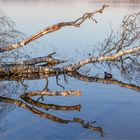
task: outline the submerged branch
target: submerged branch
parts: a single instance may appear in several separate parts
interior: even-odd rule
[[[21,65],[16,65],[14,66],[10,66],[6,67],[0,66],[0,75],[16,75],[14,76],[18,75],[19,76],[23,74],[30,74],[37,73],[48,74],[52,74],[60,71],[56,69],[55,69],[45,66],[46,67],[39,66],[35,66]]]
[[[140,51],[140,46],[136,47],[130,49],[122,50],[115,54],[111,55],[102,56],[96,57],[90,57],[80,61],[74,64],[72,64],[64,68],[66,72],[67,71],[69,72],[74,71],[87,64],[100,62],[111,61],[115,61],[119,58],[126,55],[136,53],[139,51]]]

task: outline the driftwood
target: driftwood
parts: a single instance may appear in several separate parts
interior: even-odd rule
[[[33,58],[29,60],[21,61],[15,63],[9,64],[5,64],[1,63],[0,68],[0,75],[19,75],[29,73],[36,73],[51,74],[55,73],[56,74],[63,73],[69,71],[74,66],[70,66],[61,68],[52,68],[52,66],[56,65],[57,64],[63,63],[66,61],[63,61],[56,59],[53,58],[52,55],[48,55],[50,56],[35,58]],[[79,26],[87,20],[87,19],[91,19],[96,22],[97,22],[93,17],[94,15],[98,13],[102,13],[105,8],[109,6],[105,5],[103,5],[101,9],[95,11],[90,13],[86,13],[82,16],[74,21],[70,22],[62,22],[51,26],[46,28],[31,36],[17,43],[11,45],[5,46],[0,48],[0,53],[5,52],[16,49],[25,45],[37,39],[46,34],[53,32],[62,28],[63,27],[68,26],[81,27]],[[43,64],[42,66],[40,63],[45,63],[45,65]],[[36,66],[36,64],[40,64],[41,65]],[[50,67],[51,66],[51,69]]]
[[[74,72],[76,73],[69,73],[68,75],[71,77],[73,77],[81,81],[97,83],[110,84],[119,86],[125,88],[131,89],[139,92],[140,90],[140,86],[134,85],[136,84],[125,83],[122,81],[117,80],[113,78],[102,78],[94,76],[89,76],[83,75],[78,72]]]
[[[80,61],[74,64],[68,65],[69,66],[65,66],[62,68],[54,68],[38,66],[19,65],[9,66],[3,67],[2,65],[0,68],[0,72],[2,75],[9,74],[19,74],[19,76],[22,72],[24,74],[27,73],[40,73],[49,74],[58,73],[60,74],[66,72],[64,73],[71,72],[78,70],[81,67],[87,64],[94,63],[109,61],[114,61],[119,58],[128,54],[136,53],[136,52],[140,51],[140,47],[134,47],[134,48],[126,50],[123,50],[113,55],[109,56],[93,57],[88,58]]]

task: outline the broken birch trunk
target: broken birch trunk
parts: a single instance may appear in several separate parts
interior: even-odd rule
[[[140,50],[140,44],[136,42],[138,42],[140,38],[140,29],[138,19],[140,15],[140,11],[138,13],[127,16],[123,19],[121,29],[120,36],[116,42],[116,38],[114,42],[115,34],[111,33],[110,37],[106,39],[101,48],[98,49],[98,53],[95,54],[97,55],[92,54],[91,56],[72,64],[67,64],[65,60],[60,60],[56,59],[53,57],[53,53],[47,56],[35,58],[30,59],[22,61],[18,61],[14,63],[2,63],[1,61],[0,68],[0,75],[3,76],[11,76],[9,75],[16,76],[20,76],[24,74],[38,74],[40,73],[44,75],[52,74],[56,75],[64,73],[75,72],[79,70],[82,67],[86,65],[91,63],[95,65],[98,63],[107,63],[107,65],[109,65],[113,63],[115,63],[115,65],[119,65],[119,68],[124,70],[126,66],[128,59],[132,61],[132,62],[137,61],[139,56],[138,53]],[[107,5],[103,5],[101,8],[90,13],[86,13],[82,16],[74,21],[70,22],[63,22],[50,26],[19,42],[6,46],[2,46],[0,49],[0,54],[14,50],[24,46],[25,45],[49,33],[51,33],[61,29],[63,27],[69,26],[78,27],[87,20],[90,19],[97,23],[96,19],[93,18],[95,14],[102,13],[106,7],[109,7]],[[63,63],[63,66],[60,64]]]

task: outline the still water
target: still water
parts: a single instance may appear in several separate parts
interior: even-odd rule
[[[67,90],[80,90],[81,94],[80,96],[43,96],[43,102],[40,98],[39,102],[50,105],[45,108],[33,105],[33,100],[38,102],[37,97],[32,97],[32,104],[26,100],[22,99],[20,95],[26,92],[36,91],[40,91],[44,89],[46,85],[46,81],[47,77],[33,77],[23,82],[26,86],[26,90],[21,82],[12,80],[1,80],[0,83],[1,96],[3,95],[9,98],[0,99],[0,101],[5,102],[0,104],[0,140],[20,140],[24,139],[31,140],[55,140],[59,139],[72,140],[84,140],[97,139],[112,140],[125,139],[136,140],[140,139],[140,112],[139,108],[140,104],[140,94],[138,91],[131,89],[123,88],[117,84],[104,84],[92,81],[85,77],[79,76],[78,75],[74,77],[67,77],[68,82],[65,82],[63,75],[59,77],[59,84],[64,85],[62,86],[58,85],[56,81],[56,77],[48,77],[49,82],[48,87],[50,91],[63,91],[63,87]],[[25,45],[26,54],[30,55],[30,57],[45,56],[50,53],[56,51],[56,57],[68,60],[71,62],[76,61],[81,58],[86,57],[89,52],[107,37],[109,36],[111,29],[114,31],[118,31],[124,16],[140,10],[140,3],[121,3],[119,2],[115,3],[106,3],[110,5],[103,13],[95,16],[98,23],[96,24],[91,21],[85,22],[80,28],[70,27],[63,28],[62,30],[49,34],[26,46]],[[64,0],[56,1],[55,0],[49,1],[8,1],[0,1],[0,9],[15,22],[17,29],[25,33],[26,37],[48,26],[64,21],[71,21],[81,16],[83,13],[92,11],[101,7],[105,2],[95,2],[91,0],[87,1],[74,0],[68,1]],[[10,101],[5,99],[15,99]],[[116,72],[113,76],[117,77]],[[16,102],[17,100],[22,102]],[[39,109],[42,112],[38,112]]]

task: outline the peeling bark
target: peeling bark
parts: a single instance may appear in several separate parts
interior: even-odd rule
[[[122,69],[124,69],[124,61],[128,58],[130,58],[132,62],[134,62],[133,58],[134,57],[134,59],[138,59],[139,54],[140,50],[140,45],[135,41],[139,41],[140,35],[140,29],[139,25],[137,21],[138,16],[140,16],[140,11],[136,14],[130,15],[125,17],[123,21],[122,30],[119,40],[115,42],[112,41],[112,33],[106,43],[102,47],[98,56],[91,55],[88,57],[76,63],[70,64],[65,64],[66,61],[62,61],[54,58],[53,59],[52,54],[45,57],[32,58],[28,60],[23,61],[19,61],[11,64],[1,64],[0,67],[0,74],[3,80],[5,76],[11,77],[12,80],[14,76],[17,78],[21,79],[23,75],[27,75],[27,77],[30,75],[36,75],[39,77],[46,75],[48,78],[48,75],[54,75],[56,76],[62,74],[68,74],[71,72],[76,72],[82,67],[86,65],[91,63],[95,65],[95,64],[104,62],[108,63],[113,62],[119,62],[121,65]],[[5,47],[0,48],[0,52],[8,51],[21,47],[26,44],[27,44],[44,35],[58,30],[66,26],[71,26],[78,27],[88,19],[91,19],[95,21],[97,20],[93,19],[93,16],[98,13],[102,13],[103,11],[107,6],[103,5],[101,9],[95,11],[90,13],[86,13],[81,17],[71,22],[62,22],[46,28],[30,37],[15,44]],[[55,66],[60,63],[64,63],[58,67]],[[136,46],[137,47],[132,47],[134,46],[134,41]],[[29,76],[33,79],[35,77]],[[45,63],[46,64],[41,64],[41,63]],[[129,57],[131,56],[132,58]]]
[[[50,56],[42,56],[44,57],[39,57],[33,58],[26,60],[22,61],[18,61],[14,63],[6,64],[1,64],[2,67],[5,67],[19,65],[26,65],[24,66],[32,65],[30,66],[35,65],[36,65],[36,64],[40,66],[53,66],[59,64],[67,62],[63,60],[59,60],[54,58]],[[42,63],[44,64],[41,64]]]

